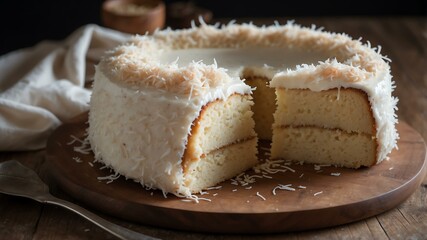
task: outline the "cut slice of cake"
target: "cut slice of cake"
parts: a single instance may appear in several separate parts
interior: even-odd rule
[[[141,61],[128,55],[124,64],[118,56],[110,56],[109,61],[104,60],[97,68],[91,101],[91,109],[89,115],[89,139],[96,158],[122,175],[135,180],[149,188],[155,188],[181,196],[189,196],[249,169],[258,163],[256,145],[257,141],[252,117],[250,87],[223,74],[210,72],[206,70],[216,67],[199,64],[196,67],[201,69],[197,78],[206,79],[211,88],[203,89],[203,86],[189,86],[187,90],[176,79],[159,87],[152,86],[138,87],[131,82],[133,78],[125,79],[121,78],[122,74],[133,74],[130,61]],[[116,76],[109,64],[123,68]],[[178,76],[194,77],[192,72],[187,76],[183,70],[178,68],[174,71],[181,71]],[[229,91],[231,85],[234,91]],[[144,63],[138,62],[138,66]]]
[[[366,93],[357,89],[331,89],[317,92],[313,92],[307,89],[286,89],[276,88],[278,106],[274,116],[273,136],[272,143],[271,156],[274,160],[279,158],[310,163],[338,165],[353,168],[357,168],[361,166],[370,166],[375,164],[377,159],[376,152],[377,146],[375,134],[375,123]]]
[[[258,161],[253,152],[257,149],[257,138],[254,129],[254,125],[253,114],[251,110],[252,105],[251,96],[235,94],[224,100],[219,100],[209,103],[203,107],[197,119],[194,120],[193,125],[182,160],[185,183],[193,192],[198,192],[225,180],[229,179],[246,170],[256,165]]]
[[[342,51],[336,54],[341,58],[340,54],[357,56],[347,60],[351,65],[342,64],[336,60],[321,62],[316,66],[310,65],[297,66],[296,70],[278,73],[269,84],[276,89],[277,101],[277,108],[274,115],[273,134],[271,154],[273,159],[283,158],[296,161],[320,164],[327,164],[355,168],[374,165],[384,160],[395,146],[398,136],[395,127],[397,121],[395,113],[397,99],[391,95],[394,88],[391,78],[389,66],[378,53],[356,41],[343,42]]]

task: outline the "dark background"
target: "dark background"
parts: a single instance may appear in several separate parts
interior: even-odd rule
[[[0,0],[0,35],[0,55],[4,54],[17,49],[32,46],[40,41],[45,39],[58,40],[63,39],[80,26],[90,23],[101,24],[100,11],[102,0],[69,0],[65,1],[43,0],[18,1],[14,0]],[[385,16],[389,17],[412,16],[427,16],[427,0],[407,0],[401,1],[393,0],[389,1],[383,0],[362,0],[350,1],[342,0],[320,1],[297,0],[293,1],[254,0],[250,1],[237,1],[201,0],[192,2],[197,5],[211,10],[215,18],[232,18],[245,17],[249,18],[264,17],[286,17],[290,19],[294,17],[314,16],[318,17],[327,16]],[[165,0],[166,6],[175,1]]]

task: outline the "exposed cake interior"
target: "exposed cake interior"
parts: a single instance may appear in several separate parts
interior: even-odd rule
[[[242,172],[257,164],[257,159],[254,153],[257,145],[257,140],[254,125],[253,114],[251,110],[252,101],[250,95],[242,95],[236,94],[231,96],[226,100],[217,100],[204,106],[196,120],[194,121],[191,133],[188,138],[187,146],[182,161],[185,182],[194,192],[198,192],[234,176],[238,173]]]
[[[273,115],[276,109],[276,100],[275,89],[269,87],[269,79],[265,77],[254,76],[247,74],[244,78],[249,85],[256,89],[253,94],[253,100],[257,103],[253,105],[252,110],[254,112],[255,130],[257,134],[259,139],[266,140],[272,140],[272,128],[274,121]]]
[[[320,61],[333,57],[321,51],[308,51],[286,47],[260,47],[251,47],[249,48],[197,48],[170,50],[166,51],[159,56],[160,63],[167,64],[175,63],[179,66],[186,66],[194,62],[201,62],[208,65],[213,63],[219,67],[227,69],[227,74],[234,78],[239,78],[243,80],[255,90],[252,95],[254,99],[255,105],[251,108],[254,113],[255,129],[259,139],[270,140],[272,139],[273,114],[276,109],[276,99],[275,90],[269,86],[269,82],[273,78],[274,74],[282,69],[291,69],[302,64],[315,64]]]
[[[310,163],[335,165],[356,168],[363,166],[370,166],[376,164],[376,150],[377,146],[375,134],[375,125],[367,95],[360,90],[351,88],[343,89],[333,89],[315,92],[305,89],[286,89],[278,88],[276,90],[278,105],[274,115],[273,136],[271,156],[274,160],[279,158]]]

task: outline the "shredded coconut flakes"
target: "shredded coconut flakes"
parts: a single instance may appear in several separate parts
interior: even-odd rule
[[[295,188],[291,187],[293,185],[291,184],[284,185],[282,184],[277,184],[279,185],[275,187],[272,191],[273,195],[276,195],[276,190],[282,190],[291,191],[295,191]]]
[[[323,193],[323,191],[319,191],[321,192],[317,192],[312,195],[316,196]]]
[[[264,201],[267,199],[258,192],[255,194],[262,199]]]

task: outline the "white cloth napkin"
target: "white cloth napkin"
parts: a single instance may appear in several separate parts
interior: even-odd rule
[[[103,53],[107,50],[126,40],[129,35],[91,24],[79,28],[62,42],[44,41],[31,48],[19,50],[0,56],[0,151],[25,150],[31,150],[44,148],[48,137],[55,128],[65,121],[87,110],[91,94],[90,90],[84,88],[85,82],[93,77],[94,68]]]

